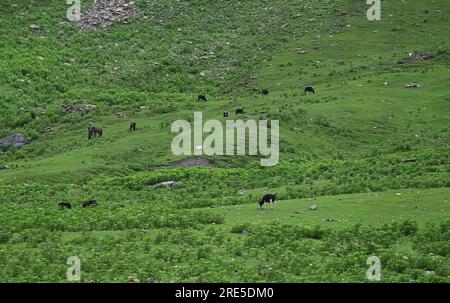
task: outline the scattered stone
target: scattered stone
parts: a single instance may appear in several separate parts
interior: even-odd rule
[[[94,0],[90,8],[81,12],[80,20],[75,20],[72,22],[83,28],[105,28],[111,25],[116,22],[122,22],[127,23],[126,20],[133,16],[137,15],[138,11],[134,1],[129,2],[125,0]]]
[[[40,28],[40,26],[35,24],[31,24],[30,27],[31,29],[35,30],[39,30]]]
[[[237,193],[242,196],[245,194],[245,191],[241,190]]]
[[[71,104],[67,105],[63,105],[61,111],[61,115],[72,114],[78,113],[80,112],[84,112],[97,107],[95,106],[97,105],[89,104]]]
[[[313,205],[308,209],[311,210],[313,211],[318,209],[318,206],[315,204]]]
[[[128,117],[124,114],[126,113],[120,112],[113,114],[117,117],[115,118],[121,119],[125,119]]]
[[[12,146],[13,146],[18,149],[32,142],[24,135],[19,133],[9,136],[5,137],[2,139],[0,139],[0,147],[2,151],[6,151]]]
[[[410,52],[406,58],[402,59],[397,62],[399,64],[407,64],[411,63],[415,61],[430,60],[434,58],[434,55],[429,53],[419,52]]]
[[[129,277],[128,275],[128,281],[131,282],[138,282],[136,283],[140,282],[138,278],[134,276],[130,275]]]

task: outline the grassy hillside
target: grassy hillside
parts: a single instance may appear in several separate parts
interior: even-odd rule
[[[189,281],[194,282],[365,282],[368,256],[381,257],[383,282],[449,282],[450,116],[450,25],[447,1],[382,1],[382,20],[374,22],[367,21],[365,1],[344,0],[326,1],[135,1],[139,13],[128,20],[104,28],[82,29],[67,20],[64,1],[5,1],[0,4],[0,93],[0,138],[17,133],[27,134],[32,143],[20,149],[11,148],[0,156],[0,281],[66,281],[67,257],[76,255],[82,259],[82,281],[125,282],[130,274],[145,282]],[[239,119],[280,120],[280,164],[270,168],[259,167],[259,156],[209,157],[212,168],[175,168],[166,165],[182,158],[171,153],[171,123],[178,119],[192,120],[194,111],[202,111],[204,119],[226,120],[221,114],[226,108],[235,120],[234,109],[243,106],[246,112]],[[258,202],[265,192],[277,193],[278,200],[275,209],[258,210]],[[96,108],[72,115],[60,113],[62,104],[94,104]],[[102,138],[87,140],[86,127],[91,120],[105,131]],[[151,190],[149,186],[169,180],[183,182],[178,188]],[[95,197],[99,206],[84,210],[80,202]],[[56,205],[61,201],[71,202],[74,208],[62,211]],[[127,129],[131,120],[137,121],[138,130],[131,134]],[[312,85],[317,94],[303,94],[303,86]],[[206,94],[208,103],[197,103],[197,94]],[[421,85],[416,90],[404,87],[409,82]],[[259,91],[268,88],[271,94],[264,98]],[[89,7],[92,1],[83,1],[83,11]],[[117,112],[124,112],[126,119],[117,119]],[[319,207],[315,212],[308,209],[313,203]],[[417,161],[403,164],[403,158]]]

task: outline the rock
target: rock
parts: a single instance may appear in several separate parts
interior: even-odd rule
[[[18,149],[23,147],[31,142],[25,135],[19,133],[14,135],[8,136],[0,140],[0,147],[2,151],[6,151],[9,147],[14,146]]]
[[[121,119],[125,119],[128,117],[124,114],[126,113],[120,112],[113,114],[117,117],[115,118]]]
[[[40,26],[35,24],[31,24],[30,27],[31,29],[35,30],[39,30],[40,28]]]
[[[129,277],[128,275],[128,281],[131,282],[140,282],[138,278],[134,276],[130,275]]]
[[[415,158],[411,158],[407,159],[402,159],[398,162],[401,163],[413,163],[417,162],[417,159]]]
[[[315,204],[313,205],[308,209],[311,210],[313,211],[318,209],[318,206]]]
[[[161,187],[165,187],[169,189],[171,189],[177,186],[183,185],[182,184],[182,182],[174,181],[169,181],[163,182],[150,186],[150,189],[153,190]]]
[[[245,191],[241,190],[237,193],[242,196],[245,194]]]
[[[47,133],[53,131],[54,129],[53,127],[48,125],[49,126],[45,126],[41,129],[41,133]]]

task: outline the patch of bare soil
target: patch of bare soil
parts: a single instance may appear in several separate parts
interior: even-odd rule
[[[171,162],[163,166],[167,167],[210,167],[214,166],[212,162],[209,160],[205,158],[198,156],[193,156],[195,157],[190,157],[185,159]]]
[[[117,22],[127,22],[125,21],[139,12],[136,6],[134,1],[120,0],[94,0],[91,6],[88,10],[81,12],[81,16],[80,20],[72,22],[84,28],[104,28],[113,24]]]

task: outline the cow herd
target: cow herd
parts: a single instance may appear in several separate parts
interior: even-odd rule
[[[313,87],[311,86],[307,86],[305,87],[304,88],[304,92],[305,94],[310,93],[315,94],[315,91]],[[199,102],[207,102],[207,97],[204,95],[198,95],[197,100]],[[263,96],[268,96],[270,92],[269,89],[265,88],[261,90],[262,97]],[[244,114],[244,109],[242,108],[237,108],[235,112],[236,112],[236,115],[240,114]],[[229,113],[226,109],[223,113],[224,118],[225,117],[229,117]]]
[[[311,93],[315,94],[315,91],[313,87],[311,86],[308,86],[304,87],[304,94]],[[198,95],[197,100],[199,102],[207,102],[207,97],[204,95]],[[261,90],[261,94],[264,96],[268,96],[270,92],[269,89],[266,88]]]

